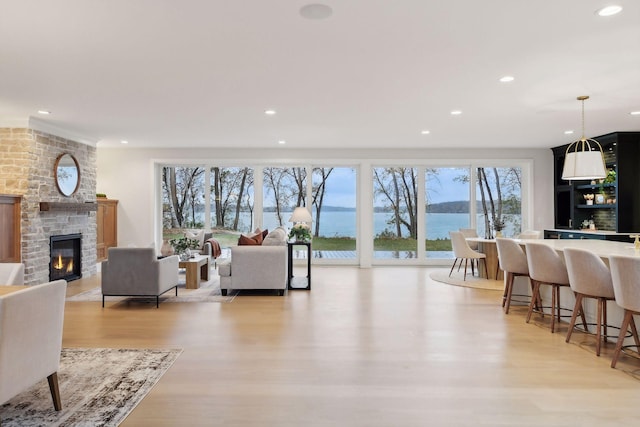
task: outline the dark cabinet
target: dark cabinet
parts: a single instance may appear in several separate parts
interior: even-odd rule
[[[582,228],[583,222],[593,220],[597,229],[625,233],[635,233],[640,231],[640,132],[616,132],[593,138],[602,145],[606,165],[608,170],[617,172],[615,182],[609,183],[586,181],[565,181],[561,179],[564,159],[568,144],[552,148],[554,154],[555,228],[560,229],[576,230]],[[588,201],[592,194],[594,199]]]

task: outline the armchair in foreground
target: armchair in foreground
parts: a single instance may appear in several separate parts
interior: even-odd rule
[[[66,289],[66,280],[59,280],[39,285],[32,286],[0,297],[0,405],[47,377],[55,410],[59,411],[62,407],[58,385],[57,374],[62,346],[62,338]]]
[[[101,278],[102,294],[102,304],[104,308],[105,296],[135,296],[156,297],[156,307],[159,307],[159,296],[174,287],[176,294],[179,274],[179,256],[175,255],[158,259],[154,248],[125,248],[113,247],[108,249],[108,259],[102,262]]]

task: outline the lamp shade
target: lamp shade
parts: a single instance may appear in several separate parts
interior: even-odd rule
[[[303,222],[308,223],[312,222],[312,217],[309,211],[304,207],[296,207],[291,216],[289,219],[289,222],[297,223],[299,222]]]
[[[603,158],[601,151],[575,151],[566,153],[563,170],[562,179],[567,180],[580,180],[601,179],[607,176]]]

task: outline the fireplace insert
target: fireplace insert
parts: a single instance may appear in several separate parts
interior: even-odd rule
[[[81,248],[82,234],[71,234],[69,235],[58,235],[50,237],[50,281],[61,279],[69,281],[75,280],[82,277],[81,271]]]

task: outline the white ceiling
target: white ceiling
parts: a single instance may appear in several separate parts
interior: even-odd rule
[[[33,115],[48,124],[96,141],[99,147],[121,146],[120,140],[129,140],[129,147],[278,147],[277,140],[286,140],[289,148],[474,147],[552,147],[580,137],[580,95],[592,96],[585,104],[587,137],[614,131],[640,131],[640,117],[628,113],[640,110],[640,0],[326,0],[334,14],[326,20],[302,19],[298,9],[314,0],[0,0],[0,122],[12,124]],[[612,2],[625,7],[621,14],[604,18],[593,12]],[[507,85],[497,80],[506,74],[516,78]],[[276,116],[265,116],[265,109],[276,109]],[[51,110],[50,116],[38,116],[40,109]],[[449,115],[454,108],[464,111],[461,116]],[[573,128],[575,135],[563,134]]]

